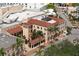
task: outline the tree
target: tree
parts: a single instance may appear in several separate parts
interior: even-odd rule
[[[72,6],[76,7],[74,6],[79,6],[79,3],[72,3]]]
[[[77,44],[75,45],[75,49],[74,52],[75,50],[75,55],[78,56],[79,56],[79,44]]]
[[[6,54],[4,48],[0,48],[0,56],[4,56]]]
[[[49,30],[52,35],[52,31],[54,33],[53,38],[54,40],[59,34],[59,30],[57,26],[52,26],[54,27],[49,27],[48,30],[48,32]]]
[[[55,4],[54,3],[50,3],[47,5],[47,9],[54,9],[54,11],[58,17],[57,11],[55,10],[57,10]]]
[[[19,55],[21,50],[22,52],[23,50],[23,40],[21,38],[17,38],[16,41],[16,50],[17,50],[16,54]]]
[[[74,45],[74,44],[67,40],[65,40],[57,44],[53,45],[45,50],[44,55],[47,56],[78,56],[79,54],[79,44]]]
[[[40,48],[41,40],[40,36],[43,37],[43,32],[42,31],[38,31],[36,32],[37,36],[38,37],[40,38],[38,38],[40,43],[39,46],[39,53],[41,49]]]
[[[37,31],[37,36],[43,36],[43,32],[41,31]]]
[[[38,37],[39,36],[43,36],[43,35],[42,31],[36,31],[38,32],[34,31],[33,32],[31,38],[34,39]]]
[[[54,27],[50,27],[49,26],[48,31],[56,33],[60,31],[59,30],[57,26],[52,26]]]
[[[55,8],[54,3],[50,3],[47,5],[47,9],[54,9]]]

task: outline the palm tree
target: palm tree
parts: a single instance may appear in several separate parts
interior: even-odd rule
[[[42,31],[38,30],[40,31],[35,32],[37,31],[33,31],[31,38],[34,39],[40,36],[44,36],[43,35]]]
[[[55,32],[59,31],[58,30],[57,24],[56,26],[50,27],[49,26],[48,31]]]
[[[6,54],[4,48],[0,48],[0,56],[4,56]]]
[[[48,32],[49,30],[52,35],[52,31],[54,33],[53,38],[54,39],[57,37],[59,30],[57,26],[53,26],[55,27],[49,27],[48,30]]]
[[[37,31],[37,36],[43,36],[43,32],[41,31]]]
[[[19,55],[22,50],[23,52],[23,40],[21,38],[17,38],[16,41],[16,50],[17,50],[16,54]]]
[[[37,37],[36,31],[33,31],[32,34],[31,38],[34,39]]]

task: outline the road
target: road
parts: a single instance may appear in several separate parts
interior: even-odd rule
[[[58,15],[65,20],[65,26],[73,27],[71,26],[73,26],[69,20],[69,16],[64,12],[63,13],[61,8],[60,10],[56,4],[56,10]],[[77,39],[75,38],[79,39],[79,29],[76,29],[72,28],[71,33],[72,34],[67,36],[69,37],[65,38],[71,41],[71,42],[75,39]]]
[[[56,8],[57,14],[62,18],[65,20],[65,26],[72,27],[72,25],[70,21],[69,22],[69,18],[68,16],[64,11],[63,13],[61,8],[60,10],[57,6]]]

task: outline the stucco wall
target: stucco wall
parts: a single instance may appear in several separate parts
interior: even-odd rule
[[[29,39],[29,29],[25,27],[22,26],[23,32],[24,37],[25,36],[28,41]]]

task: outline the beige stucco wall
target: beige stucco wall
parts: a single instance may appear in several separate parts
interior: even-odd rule
[[[33,25],[33,29],[32,27],[33,31],[35,28],[37,32],[39,30],[43,32],[43,35],[45,32],[44,38],[45,36],[46,41],[48,39],[47,30],[47,28],[42,26],[37,25]],[[37,28],[38,27],[40,28]],[[42,29],[41,30],[41,28],[42,28]],[[45,29],[46,29],[46,30],[45,31]]]
[[[44,38],[45,36],[45,42],[47,42],[48,38],[48,32],[46,27],[44,27],[37,25],[33,25],[32,30],[36,29],[37,32],[39,30],[43,32],[43,35],[45,32]],[[23,27],[22,25],[23,31],[23,35],[27,38],[25,39],[29,40],[29,34],[30,30],[29,32],[30,29],[26,27]],[[39,28],[40,29],[37,28],[38,26]],[[42,29],[41,30],[41,28],[42,28]],[[46,30],[45,31],[45,29],[46,29]]]
[[[25,36],[28,41],[29,39],[29,28],[23,27],[22,25],[23,32],[23,36]]]

